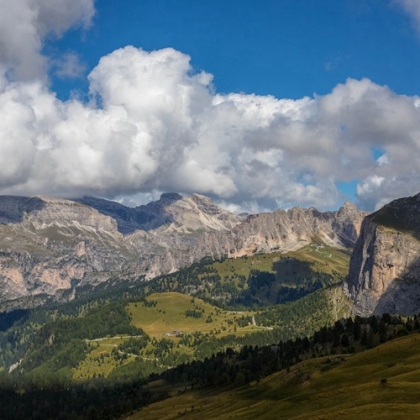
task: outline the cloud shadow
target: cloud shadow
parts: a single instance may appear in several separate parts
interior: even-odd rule
[[[46,203],[42,199],[38,197],[7,196],[0,196],[0,224],[6,225],[11,224],[17,224],[22,222],[26,214],[41,210],[45,207]]]
[[[118,231],[124,235],[133,233],[137,230],[150,231],[158,228],[163,225],[174,222],[173,216],[166,211],[166,207],[177,201],[182,199],[181,195],[174,193],[164,193],[159,200],[134,208],[127,207],[119,203],[115,202],[88,196],[73,200],[95,209],[100,213],[114,219],[117,224]]]

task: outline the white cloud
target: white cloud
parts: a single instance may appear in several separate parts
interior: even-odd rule
[[[416,26],[418,31],[420,31],[420,1],[418,0],[394,0],[394,2],[400,6],[413,20],[413,21]]]
[[[54,67],[54,71],[55,75],[62,79],[68,79],[81,78],[86,70],[86,66],[82,63],[78,54],[74,52],[68,52],[58,59],[52,61],[52,66]]]
[[[12,71],[13,77],[19,80],[26,80],[43,77],[47,65],[46,60],[41,53],[44,38],[48,36],[60,37],[65,31],[74,26],[86,27],[90,25],[94,12],[94,0],[0,0],[0,61],[4,70]]]
[[[373,210],[377,210],[392,200],[396,198],[416,195],[419,191],[420,179],[420,171],[409,171],[405,172],[401,171],[399,174],[387,177],[380,177],[376,175],[371,176],[359,183],[357,190],[360,203],[363,207]]]
[[[139,197],[158,191],[196,192],[210,195],[235,208],[259,208],[289,207],[295,204],[325,208],[334,206],[342,199],[335,182],[362,179],[358,188],[358,195],[363,206],[373,208],[381,198],[380,193],[392,198],[401,194],[401,180],[420,173],[419,153],[420,143],[420,110],[417,106],[419,98],[399,95],[366,79],[358,81],[350,79],[325,96],[295,100],[244,94],[215,94],[208,73],[193,74],[189,57],[172,49],[149,52],[127,46],[104,57],[89,76],[92,101],[87,105],[75,99],[63,103],[40,81],[11,83],[4,79],[0,83],[0,111],[3,117],[0,126],[0,174],[2,193],[77,195],[90,194],[112,197]],[[374,160],[371,151],[374,147],[382,150],[386,159]]]

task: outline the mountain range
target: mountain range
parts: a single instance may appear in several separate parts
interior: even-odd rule
[[[64,199],[39,196],[34,197],[0,196],[0,302],[12,302],[18,308],[26,298],[45,300],[72,300],[82,286],[95,287],[112,279],[138,281],[145,281],[160,275],[175,272],[203,259],[219,260],[265,253],[294,251],[316,241],[338,248],[353,250],[347,279],[342,289],[354,304],[354,313],[362,315],[389,313],[416,314],[420,305],[420,221],[420,195],[396,200],[371,214],[358,210],[354,204],[346,203],[337,211],[321,212],[313,208],[306,209],[295,207],[291,209],[250,215],[236,215],[224,210],[207,197],[196,194],[184,197],[176,193],[165,193],[156,201],[134,208],[127,207],[119,203],[93,197],[84,197],[80,199]]]
[[[337,211],[321,212],[313,208],[305,209],[297,207],[291,209],[245,216],[232,214],[218,206],[207,197],[196,194],[186,197],[173,193],[165,193],[156,201],[134,208],[130,208],[115,202],[93,197],[86,197],[79,199],[64,199],[39,196],[33,197],[0,196],[0,301],[17,301],[28,296],[51,297],[58,299],[73,299],[78,288],[84,285],[98,285],[112,278],[148,280],[158,275],[173,272],[206,258],[216,260],[260,253],[285,252],[298,249],[316,240],[322,241],[331,246],[344,248],[352,247],[356,243],[363,219],[368,213],[358,211],[354,204],[347,203]]]

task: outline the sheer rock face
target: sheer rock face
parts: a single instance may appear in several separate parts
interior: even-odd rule
[[[272,213],[266,213],[249,216],[246,220],[234,228],[235,240],[235,246],[229,256],[233,257],[260,252],[288,251],[298,249],[310,243],[315,239],[319,239],[332,246],[339,247],[352,247],[357,239],[362,220],[366,213],[358,211],[354,205],[347,203],[337,212],[320,212],[314,208],[304,209],[297,207],[287,211],[283,210],[278,210]]]
[[[288,211],[279,210],[272,213],[259,214],[246,217],[232,214],[219,207],[208,198],[197,194],[185,198],[172,192],[161,196],[160,200],[135,208],[129,208],[117,203],[91,197],[74,200],[40,197],[20,197],[0,196],[0,302],[30,296],[45,294],[59,298],[65,295],[72,297],[77,286],[102,282],[113,277],[134,278],[141,276],[148,279],[161,274],[175,271],[205,257],[216,259],[249,255],[258,252],[284,252],[302,247],[315,239],[320,239],[331,245],[345,247],[354,245],[364,213],[357,211],[354,205],[346,204],[337,212],[320,212],[315,209],[294,208]]]
[[[356,312],[363,315],[388,313],[411,314],[420,312],[420,194],[413,197],[396,200],[385,206],[381,210],[366,217],[363,222],[360,235],[352,254],[348,279],[345,288],[349,296],[356,303]]]

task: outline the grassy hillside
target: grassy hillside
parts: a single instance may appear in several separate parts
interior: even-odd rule
[[[164,401],[153,404],[126,418],[132,420],[143,419],[174,419],[184,416],[189,419],[270,419],[274,418],[293,419],[332,419],[341,418],[358,420],[367,418],[388,419],[417,419],[420,407],[418,392],[420,384],[420,335],[416,334],[393,340],[368,351],[354,355],[339,355],[308,360],[294,366],[288,371],[284,370],[262,380],[240,388],[219,390],[215,388],[200,390],[189,390],[182,393],[176,392],[174,396]],[[153,387],[158,388],[159,384],[154,383]]]
[[[133,361],[131,366],[134,371],[139,369],[141,364],[149,364],[146,372],[158,372],[165,368],[193,359],[198,345],[210,338],[216,340],[227,335],[238,337],[247,334],[264,330],[264,327],[258,327],[247,321],[243,322],[242,318],[252,316],[253,312],[239,312],[225,311],[201,300],[176,292],[152,294],[142,301],[128,303],[126,308],[131,320],[131,325],[144,331],[147,336],[147,344],[133,351],[132,346],[126,345],[135,338],[125,334],[117,336],[107,336],[91,340],[85,340],[89,347],[85,357],[73,370],[73,378],[83,380],[99,376],[109,376],[114,370],[127,369],[126,365]]]
[[[138,373],[147,373],[147,365],[138,361],[120,366],[106,378],[93,378],[80,382],[63,380],[63,372],[57,371],[46,377],[40,370],[36,375],[14,376],[15,381],[8,375],[0,374],[0,417],[5,419],[50,418],[117,418],[129,414],[134,418],[173,418],[184,415],[205,420],[207,418],[332,418],[340,415],[346,418],[364,418],[365,413],[374,418],[382,418],[382,411],[391,413],[398,410],[408,418],[412,418],[413,404],[417,404],[419,368],[420,317],[383,316],[336,321],[331,328],[323,327],[311,337],[277,341],[265,346],[242,345],[237,349],[227,346],[210,357],[180,364],[161,373],[156,372],[149,377]],[[118,345],[118,349],[133,353],[148,346],[144,331],[137,329],[137,335]],[[71,355],[69,346],[65,345],[46,364],[60,367],[61,356]],[[165,358],[161,343],[152,343],[162,353],[157,360]],[[80,343],[74,339],[71,343],[76,351]],[[120,316],[119,328],[125,327],[124,318]],[[101,312],[95,319],[106,321]],[[47,335],[47,341],[53,345],[52,335]],[[86,341],[91,345],[98,339],[92,338]],[[246,336],[252,339],[259,333]],[[146,407],[139,413],[133,414],[142,407]],[[60,369],[69,369],[67,364]]]
[[[97,376],[108,376],[115,370],[114,374],[132,369],[133,376],[144,364],[148,365],[142,374],[157,372],[175,365],[196,359],[200,360],[227,347],[239,349],[241,345],[266,345],[274,342],[312,335],[317,330],[324,326],[332,326],[336,320],[350,316],[350,307],[340,287],[336,286],[328,289],[320,290],[297,301],[273,306],[262,311],[231,311],[221,309],[194,297],[174,292],[152,294],[143,300],[127,304],[126,309],[131,321],[131,325],[144,331],[147,336],[148,343],[134,354],[124,343],[128,343],[132,337],[124,334],[119,336],[106,336],[93,340],[84,340],[90,346],[85,357],[73,370],[73,378],[83,380]]]
[[[195,359],[201,360],[227,347],[238,349],[242,345],[263,345],[291,338],[309,336],[324,325],[331,325],[338,319],[350,315],[340,288],[336,287],[317,291],[297,301],[282,305],[276,305],[261,311],[233,311],[221,309],[195,297],[174,292],[156,293],[129,303],[111,303],[105,306],[98,305],[94,302],[80,308],[78,317],[56,312],[52,313],[54,322],[40,316],[26,321],[24,316],[16,325],[0,334],[5,351],[2,355],[11,364],[22,359],[21,365],[26,373],[32,372],[38,378],[60,371],[60,376],[84,381],[96,377],[107,377],[113,375],[146,377],[153,372],[160,372],[166,368]]]
[[[277,253],[256,255],[232,259],[227,259],[220,262],[194,264],[190,267],[175,273],[158,278],[148,284],[146,294],[154,292],[175,291],[196,296],[224,307],[235,308],[266,306],[294,301],[319,289],[341,282],[347,274],[350,256],[346,251],[335,249],[320,242],[316,242],[296,251],[285,254]]]
[[[242,327],[237,324],[237,320],[244,314],[249,315],[253,312],[240,312],[226,311],[216,307],[199,299],[179,293],[173,292],[166,293],[156,293],[148,296],[146,300],[149,304],[142,302],[128,304],[128,310],[132,318],[132,324],[143,329],[150,337],[160,338],[166,336],[174,339],[175,332],[182,333],[192,333],[196,332],[205,333],[209,333],[213,332],[216,336],[220,336],[235,332],[239,335],[243,335],[248,332],[252,332],[252,327],[247,325]]]
[[[0,331],[0,367],[6,367],[19,362],[25,373],[33,371],[37,378],[59,371],[64,378],[80,380],[117,375],[125,377],[140,374],[144,376],[193,359],[202,359],[228,346],[235,349],[247,344],[262,345],[291,338],[307,336],[325,325],[332,325],[335,320],[349,315],[349,304],[334,286],[346,275],[349,257],[347,253],[316,242],[295,252],[284,254],[262,254],[210,263],[204,262],[172,274],[146,282],[134,281],[115,291],[112,287],[102,295],[93,294],[63,305],[55,304],[42,309],[30,310],[4,317]],[[120,318],[118,326],[113,324],[114,318],[106,315],[117,307]],[[142,328],[145,337],[137,337],[136,327]],[[65,362],[67,356],[71,355],[71,363]]]
[[[275,274],[277,279],[283,281],[287,281],[286,277],[294,277],[308,274],[307,269],[310,268],[311,273],[319,273],[334,274],[343,276],[347,275],[349,258],[349,253],[331,247],[320,242],[315,242],[298,250],[286,253],[260,254],[247,257],[243,257],[234,259],[227,259],[222,262],[216,262],[212,264],[222,278],[230,276],[234,272],[241,275],[248,276],[252,270],[267,271]],[[287,267],[287,261],[291,262],[292,258],[306,264],[299,267],[298,263],[293,267]],[[303,270],[299,273],[294,271]]]
[[[78,380],[85,380],[89,378],[101,376],[107,377],[117,368],[131,362],[135,361],[136,355],[130,353],[126,353],[126,357],[121,357],[115,358],[113,351],[118,350],[118,346],[131,338],[130,336],[121,335],[116,337],[107,337],[91,340],[84,340],[88,345],[88,351],[85,356],[85,357],[72,371],[72,378]],[[124,354],[122,351],[120,355]]]

